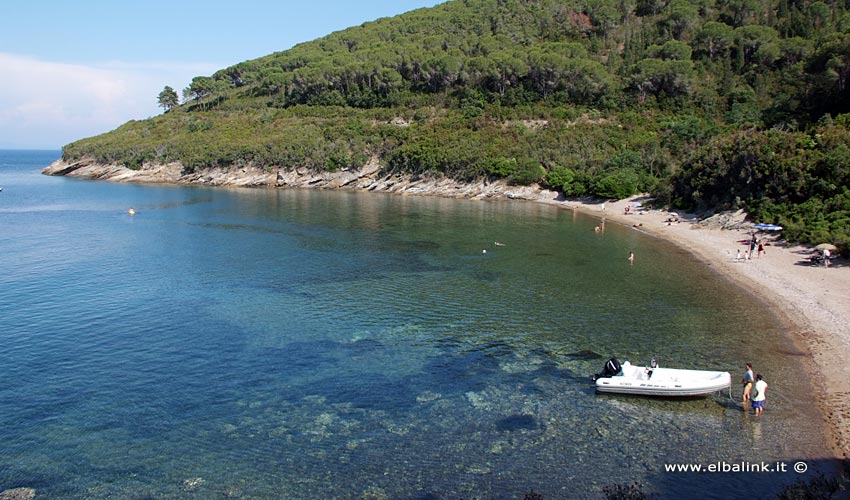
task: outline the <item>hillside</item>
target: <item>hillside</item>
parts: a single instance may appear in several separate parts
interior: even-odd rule
[[[782,224],[789,240],[837,243],[846,253],[850,242],[850,124],[847,78],[850,74],[850,10],[845,3],[801,0],[453,0],[442,5],[368,23],[194,79],[183,93],[183,103],[152,119],[130,122],[107,134],[74,142],[62,150],[65,162],[88,158],[100,163],[130,165],[180,163],[187,173],[215,167],[304,168],[316,171],[355,170],[376,162],[383,171],[460,180],[503,179],[518,185],[539,183],[570,196],[622,198],[639,191],[653,191],[663,202],[699,209],[746,208],[758,221]]]

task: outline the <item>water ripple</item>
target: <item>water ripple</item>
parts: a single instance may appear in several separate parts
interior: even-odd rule
[[[788,459],[814,453],[823,443],[809,403],[810,387],[796,375],[801,359],[783,348],[784,326],[738,291],[664,244],[611,226],[603,239],[595,237],[594,221],[540,206],[322,192],[167,188],[72,181],[23,172],[10,174],[2,167],[2,224],[7,238],[0,239],[0,453],[0,485],[35,487],[44,498],[520,498],[532,487],[546,498],[598,498],[604,485],[638,481],[662,496],[708,497],[734,491],[763,496],[781,486],[774,477],[690,477],[673,485],[658,474],[663,463]],[[782,395],[772,399],[768,417],[756,424],[723,399],[670,401],[595,395],[586,378],[611,356],[643,362],[656,353],[666,364],[735,370],[744,359],[756,359]],[[621,254],[639,246],[641,264],[630,268]]]

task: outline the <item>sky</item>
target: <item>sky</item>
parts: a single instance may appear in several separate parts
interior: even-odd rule
[[[236,1],[196,0],[127,2],[111,0],[37,0],[30,2],[5,2],[0,17],[0,149],[58,149],[73,141],[109,131],[130,120],[147,118],[161,113],[156,97],[167,84],[180,93],[195,76],[206,76],[237,63],[287,49],[296,44],[383,17],[391,17],[414,9],[438,5],[445,0],[240,0]]]

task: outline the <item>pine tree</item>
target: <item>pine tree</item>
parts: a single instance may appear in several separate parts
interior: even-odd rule
[[[179,100],[178,95],[174,89],[169,86],[165,86],[162,92],[158,96],[158,105],[161,107],[167,112],[179,104]]]

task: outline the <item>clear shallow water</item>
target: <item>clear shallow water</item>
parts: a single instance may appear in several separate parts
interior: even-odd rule
[[[604,234],[594,233],[595,220],[546,206],[333,192],[202,189],[113,184],[43,176],[38,172],[59,153],[0,151],[0,442],[0,488],[35,487],[41,498],[385,498],[402,499],[519,498],[531,488],[549,498],[601,498],[603,486],[637,481],[663,498],[762,498],[797,479],[797,474],[677,474],[664,472],[664,464],[808,460],[812,470],[824,452],[821,416],[814,412],[808,384],[798,376],[806,358],[787,341],[785,327],[758,303],[679,250],[633,230],[609,224]],[[753,361],[771,385],[767,414],[759,420],[744,414],[725,397],[679,401],[595,395],[588,379],[609,355],[644,363],[655,353],[663,365],[730,370],[738,381],[744,361]],[[625,259],[633,249],[637,257],[634,267]]]

